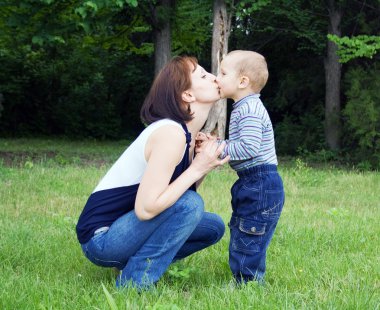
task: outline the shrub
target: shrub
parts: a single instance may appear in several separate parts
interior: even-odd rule
[[[378,77],[380,76],[380,70],[375,67],[371,68],[372,69],[359,67],[354,68],[348,71],[344,80],[347,89],[345,93],[347,97],[347,104],[343,111],[344,121],[344,137],[343,141],[345,149],[351,156],[354,161],[365,164],[365,167],[380,168],[380,81]]]

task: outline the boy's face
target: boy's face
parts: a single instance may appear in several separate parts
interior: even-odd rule
[[[221,63],[220,70],[217,76],[216,81],[220,89],[220,94],[221,98],[230,98],[236,101],[238,88],[240,81],[239,75],[236,70],[234,61],[233,56],[227,56],[223,58]]]

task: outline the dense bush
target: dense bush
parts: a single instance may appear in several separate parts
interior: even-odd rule
[[[90,48],[82,49],[76,45],[67,47],[34,50],[28,49],[22,49],[7,55],[3,55],[4,67],[0,74],[1,86],[0,92],[4,95],[4,111],[0,121],[2,135],[64,135],[70,137],[80,137],[113,138],[123,136],[140,126],[138,110],[143,98],[142,94],[149,88],[150,78],[143,71],[152,70],[149,66],[150,62],[142,61],[140,66],[136,66],[137,56],[129,55],[99,48]]]
[[[380,82],[379,78],[380,74],[380,70],[375,66],[371,68],[356,67],[348,71],[344,80],[346,87],[347,104],[343,112],[345,129],[344,143],[346,150],[354,160],[369,168],[380,168]]]

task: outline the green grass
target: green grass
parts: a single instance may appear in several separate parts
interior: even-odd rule
[[[1,273],[0,292],[0,309],[259,309],[380,309],[380,212],[379,203],[380,176],[378,172],[360,172],[328,167],[312,168],[300,160],[291,160],[280,167],[286,190],[286,204],[275,235],[268,251],[266,285],[262,287],[252,283],[240,288],[234,287],[228,265],[228,232],[219,243],[172,266],[154,290],[140,294],[132,289],[118,290],[114,288],[114,274],[112,270],[95,266],[85,259],[76,240],[75,225],[84,203],[99,180],[122,151],[128,142],[90,142],[84,143],[59,140],[4,140],[0,141],[0,154],[5,154],[7,160],[0,161],[0,269]],[[230,214],[230,188],[237,176],[226,166],[209,174],[199,190],[205,201],[206,209],[219,213],[227,224]]]

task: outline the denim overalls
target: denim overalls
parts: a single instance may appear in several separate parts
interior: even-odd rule
[[[231,270],[235,278],[239,282],[244,282],[252,280],[262,281],[265,273],[266,265],[266,252],[274,232],[283,207],[285,198],[282,180],[277,171],[277,165],[259,165],[237,172],[239,177],[231,189],[233,213],[229,224],[231,236],[229,248],[229,262]]]

